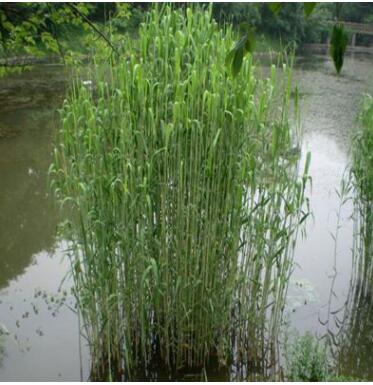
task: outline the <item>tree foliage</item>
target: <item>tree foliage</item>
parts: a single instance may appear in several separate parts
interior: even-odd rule
[[[344,57],[348,41],[347,33],[346,33],[342,24],[337,23],[333,27],[331,35],[330,46],[330,54],[333,60],[337,73],[339,74],[341,70],[343,65]]]
[[[112,52],[116,52],[118,47],[113,41],[112,35],[120,30],[123,32],[132,17],[132,6],[128,3],[0,3],[0,56],[7,57],[14,55],[30,55],[34,57],[41,57],[47,55],[58,55],[66,61],[78,59],[104,45],[108,46]]]
[[[100,52],[107,57],[114,52],[121,53],[121,35],[126,32],[136,33],[138,27],[149,8],[149,4],[141,3],[0,3],[0,56],[7,57],[20,54],[27,54],[36,57],[47,55],[59,55],[66,62],[75,62],[88,55],[96,55]],[[241,25],[239,38],[236,44],[228,54],[226,60],[232,74],[236,75],[240,69],[244,58],[247,53],[253,52],[257,34],[261,33],[292,46],[308,42],[324,42],[328,35],[331,39],[330,53],[338,74],[341,70],[347,43],[347,35],[338,22],[344,20],[359,22],[368,22],[373,20],[373,5],[368,3],[346,3],[342,6],[335,3],[278,3],[213,3],[214,17],[219,21]],[[336,15],[337,22],[330,33],[330,23]],[[175,4],[174,7],[182,7],[186,4]],[[369,37],[364,38],[369,43]]]
[[[286,4],[287,9],[285,11],[285,3],[267,3],[266,8],[274,17],[275,23],[266,23],[270,28],[281,31],[289,37],[293,32],[293,41],[296,41],[304,36],[306,29],[304,20],[308,19],[313,13],[316,7],[317,3],[313,2]],[[343,66],[344,57],[348,41],[348,36],[340,20],[342,14],[344,9],[340,3],[335,3],[336,21],[330,34],[330,54],[337,72],[339,74]],[[231,67],[232,75],[236,76],[242,66],[243,58],[248,52],[253,52],[249,48],[253,47],[255,42],[254,35],[247,32],[248,28],[246,27],[240,38],[227,56],[227,65]],[[261,13],[262,17],[266,15],[265,11]],[[301,13],[302,9],[304,13],[304,17]],[[312,28],[306,32],[312,32]]]
[[[3,55],[13,54],[19,52],[39,56],[43,55],[47,52],[63,55],[68,48],[66,44],[61,38],[67,28],[74,29],[87,29],[88,25],[84,21],[82,17],[78,17],[71,6],[63,3],[0,3],[0,32],[1,50]],[[84,16],[89,13],[91,6],[87,3],[80,3],[73,6]]]

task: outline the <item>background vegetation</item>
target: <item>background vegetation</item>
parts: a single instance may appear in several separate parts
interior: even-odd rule
[[[39,56],[46,54],[57,54],[67,59],[71,56],[71,52],[88,54],[93,45],[98,42],[98,36],[105,37],[116,46],[120,46],[120,39],[116,40],[113,36],[117,33],[136,33],[140,23],[144,18],[150,7],[151,3],[0,3],[0,56],[7,57],[17,54],[28,54]],[[245,22],[255,29],[259,41],[263,41],[268,46],[279,46],[276,42],[281,41],[283,45],[295,43],[299,45],[304,43],[326,42],[331,27],[329,23],[336,18],[336,3],[318,3],[310,16],[306,17],[303,11],[303,3],[284,3],[278,13],[274,14],[265,3],[214,3],[213,8],[213,16],[220,23],[231,23],[235,25]],[[341,20],[365,23],[373,22],[373,5],[369,3],[344,3],[339,14]],[[358,36],[357,44],[370,45],[372,40],[370,36]],[[186,3],[175,5],[184,8]]]

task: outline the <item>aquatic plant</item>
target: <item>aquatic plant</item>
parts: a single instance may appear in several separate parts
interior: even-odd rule
[[[155,6],[141,27],[137,41],[125,41],[127,55],[105,67],[97,67],[93,78],[94,86],[89,89],[78,80],[62,110],[62,124],[55,152],[55,160],[50,170],[56,195],[69,214],[64,234],[71,242],[70,255],[74,288],[92,358],[92,379],[112,379],[135,378],[140,372],[149,377],[153,365],[160,365],[175,373],[182,368],[203,367],[215,356],[222,366],[241,361],[241,373],[263,376],[274,366],[278,328],[281,322],[288,279],[292,268],[292,254],[299,226],[309,214],[304,189],[308,179],[309,155],[303,173],[299,176],[299,152],[294,150],[300,143],[299,131],[289,121],[288,112],[291,90],[291,70],[286,66],[278,70],[271,66],[269,77],[262,79],[250,58],[244,62],[241,72],[234,78],[227,71],[224,58],[234,42],[231,28],[221,31],[211,17],[211,9],[192,8],[174,10],[169,6]]]
[[[362,297],[367,299],[371,298],[373,279],[373,99],[370,95],[366,95],[363,102],[362,111],[360,117],[361,127],[353,141],[351,180],[354,187],[354,218],[355,222],[354,231],[354,245],[353,249],[354,265],[354,282],[355,291],[354,296]],[[354,299],[355,305],[359,302]]]
[[[337,368],[333,367],[333,363],[327,341],[319,340],[308,331],[304,335],[296,337],[291,344],[286,345],[286,362],[285,379],[286,381],[309,382],[349,382],[364,381],[358,376],[336,374]]]
[[[4,324],[0,323],[0,365],[2,364],[3,358],[5,354],[5,349],[6,339],[9,335],[10,334]]]
[[[287,358],[287,371],[286,376],[288,381],[317,382],[326,381],[328,376],[328,367],[327,365],[328,359],[325,347],[311,334],[308,332],[302,336],[297,337],[291,346],[289,354]]]
[[[372,241],[372,233],[368,228],[369,226],[371,231],[372,222],[373,186],[373,100],[372,96],[366,95],[363,103],[363,107],[361,115],[361,129],[354,140],[353,163],[352,168],[353,180],[356,188],[357,196],[356,202],[359,208],[359,212],[362,218],[368,222],[364,228],[365,245],[371,247]]]
[[[343,316],[337,323],[339,327],[338,334],[335,338],[338,343],[335,355],[339,368],[339,373],[357,376],[368,371],[373,363],[371,352],[371,332],[373,324],[373,299],[372,295],[373,279],[373,146],[373,98],[367,94],[363,101],[362,111],[360,117],[360,128],[352,143],[352,162],[349,176],[353,192],[352,197],[354,205],[354,212],[353,216],[354,224],[353,265],[349,294],[346,302],[346,306]],[[364,360],[358,359],[364,354]]]

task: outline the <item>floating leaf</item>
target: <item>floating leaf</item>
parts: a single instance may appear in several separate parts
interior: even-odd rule
[[[304,5],[304,12],[306,17],[309,17],[312,13],[314,9],[317,4],[316,2],[305,2]]]
[[[348,41],[348,37],[346,33],[342,24],[337,22],[333,27],[331,35],[330,48],[330,54],[333,60],[337,73],[339,74],[343,66],[344,56],[346,49]]]

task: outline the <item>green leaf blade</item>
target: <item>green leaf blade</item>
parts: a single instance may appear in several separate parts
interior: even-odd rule
[[[234,54],[231,67],[233,76],[236,77],[240,71],[240,70],[242,66],[244,54],[244,50],[243,47],[241,47],[235,51]]]
[[[314,9],[317,4],[316,2],[305,2],[304,5],[304,12],[306,17],[309,17],[312,13]]]

